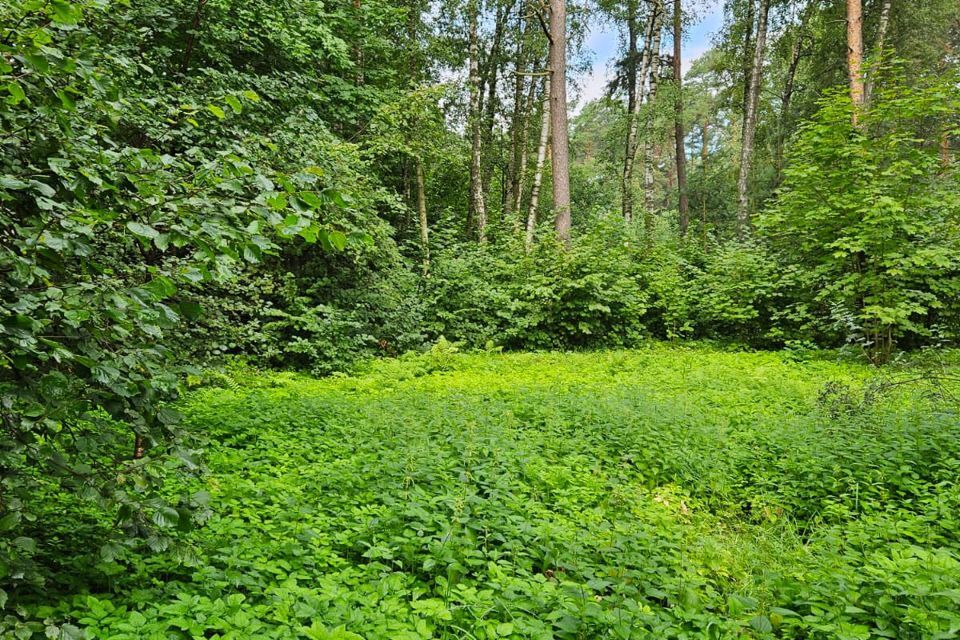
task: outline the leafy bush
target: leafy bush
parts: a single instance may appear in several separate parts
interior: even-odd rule
[[[952,163],[945,161],[938,152],[940,138],[956,132],[952,120],[960,106],[960,93],[955,76],[949,75],[917,86],[891,81],[879,91],[854,127],[849,97],[840,92],[825,97],[816,116],[801,127],[776,205],[760,221],[765,234],[791,262],[798,265],[814,300],[833,309],[834,319],[846,325],[847,333],[861,341],[876,361],[887,361],[896,339],[930,336],[931,320],[947,308],[951,317],[960,287],[960,232],[960,174]]]

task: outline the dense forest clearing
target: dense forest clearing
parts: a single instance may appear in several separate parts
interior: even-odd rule
[[[960,637],[960,427],[956,349],[960,341],[960,1],[950,0],[0,0],[0,637],[20,640],[383,639],[809,638],[934,640]]]
[[[63,581],[22,605],[30,618],[66,619],[92,637],[136,640],[181,638],[448,639],[537,638],[951,638],[960,630],[960,417],[950,395],[959,385],[939,386],[931,376],[949,379],[952,368],[926,369],[926,382],[916,380],[919,368],[884,372],[818,355],[805,359],[794,353],[736,353],[696,347],[657,346],[642,350],[576,354],[456,355],[450,347],[373,365],[362,375],[317,380],[289,374],[218,375],[182,403],[189,427],[209,437],[208,473],[187,488],[207,496],[208,522],[179,541],[183,565],[170,557],[126,555],[93,570],[91,557],[109,534],[109,518],[56,493],[45,504],[60,515],[44,517],[58,543],[49,553],[75,560],[62,568]]]

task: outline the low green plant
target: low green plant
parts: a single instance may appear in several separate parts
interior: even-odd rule
[[[257,372],[238,364],[221,371],[232,383],[199,388],[180,406],[193,430],[209,438],[208,475],[170,487],[209,495],[210,517],[202,528],[182,534],[189,555],[91,557],[88,543],[109,525],[99,512],[68,510],[58,513],[57,548],[41,559],[60,563],[61,582],[46,590],[20,590],[0,621],[0,634],[19,637],[164,639],[187,638],[459,639],[722,638],[946,638],[960,626],[960,420],[948,397],[924,394],[913,384],[876,383],[872,369],[811,353],[737,353],[687,345],[597,353],[464,354],[444,339],[428,351],[368,364],[361,375],[317,379]],[[49,508],[71,502],[52,490]]]

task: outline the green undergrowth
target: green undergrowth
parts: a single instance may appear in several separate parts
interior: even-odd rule
[[[120,556],[111,564],[78,561],[64,572],[90,576],[20,603],[22,618],[67,637],[160,639],[175,638],[450,639],[547,638],[954,638],[960,631],[960,425],[949,387],[914,369],[885,373],[821,356],[801,360],[788,353],[731,353],[706,348],[658,346],[636,351],[572,354],[458,354],[449,349],[373,364],[356,376],[313,380],[290,374],[241,375],[192,393],[183,408],[193,429],[210,439],[205,473],[195,489],[209,493],[212,515],[204,527],[185,534],[190,553]]]

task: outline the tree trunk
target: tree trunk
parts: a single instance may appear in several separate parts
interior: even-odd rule
[[[654,226],[655,219],[654,218],[655,206],[654,202],[655,190],[654,164],[658,163],[658,149],[648,138],[644,143],[644,225],[646,241],[650,245],[652,245]]]
[[[637,124],[635,116],[638,104],[637,85],[638,75],[637,70],[637,3],[633,0],[629,0],[627,4],[627,26],[628,36],[626,56],[626,78],[628,99],[627,110],[629,121],[622,177],[621,191],[622,197],[622,213],[624,220],[628,223],[632,221],[633,198],[632,184],[633,180],[633,165],[632,158],[635,153],[637,130]]]
[[[522,10],[518,22],[518,39],[514,61],[514,83],[513,110],[510,127],[511,145],[508,161],[506,185],[504,190],[503,207],[505,216],[509,217],[515,209],[519,211],[519,207],[515,207],[516,193],[520,174],[522,170],[520,163],[521,145],[526,143],[524,124],[525,117],[524,108],[528,103],[524,101],[524,89],[526,65],[525,46],[527,28],[523,20]],[[531,78],[530,85],[534,84]]]
[[[682,72],[681,56],[682,42],[682,23],[681,0],[674,0],[673,33],[674,48],[673,73],[676,94],[675,99],[675,127],[676,169],[680,233],[681,237],[686,235],[689,225],[689,207],[687,191],[686,168],[685,137],[683,121]]]
[[[864,105],[865,93],[864,81],[862,69],[863,44],[862,37],[862,0],[846,0],[847,18],[847,62],[851,100],[853,104],[852,121],[856,127],[859,120],[859,112]]]
[[[543,108],[536,166],[527,220],[525,244],[528,252],[532,247],[537,219],[537,211],[539,203],[539,197],[542,181],[550,133],[551,117],[550,113],[551,101],[551,82],[549,74],[544,81],[544,91]]]
[[[491,156],[494,144],[493,132],[499,103],[497,89],[502,58],[501,53],[503,34],[508,13],[512,9],[512,5],[499,9],[496,17],[493,41],[489,51],[484,77],[487,96],[483,108],[485,112],[481,147],[487,150],[486,162],[483,162],[483,174],[482,183],[488,190],[492,182],[494,160]]]
[[[362,44],[362,33],[358,33],[355,49],[356,69],[357,69],[356,78],[356,84],[361,87],[365,82],[365,67],[364,52]],[[357,23],[362,26],[363,19],[362,12],[361,0],[353,0],[353,6],[356,17]]]
[[[552,135],[552,171],[553,203],[555,214],[555,230],[560,240],[566,245],[570,243],[571,220],[569,178],[568,131],[566,89],[566,0],[550,0],[550,67],[551,71],[550,100],[550,111]]]
[[[422,268],[425,275],[429,272],[430,263],[429,230],[427,214],[424,171],[422,161],[418,158],[415,162],[417,194],[417,203],[419,222],[419,229],[422,257]]]
[[[515,174],[516,183],[513,194],[513,208],[517,213],[518,224],[522,217],[521,206],[526,180],[528,156],[528,142],[530,123],[532,116],[536,85],[535,80],[531,78],[524,111],[521,137],[519,144],[519,158]]]
[[[705,115],[702,125],[702,140],[700,164],[700,170],[702,178],[701,197],[701,223],[702,241],[704,249],[706,249],[708,237],[707,218],[707,171],[709,156],[709,115]]]
[[[655,0],[648,19],[645,34],[643,55],[639,71],[636,80],[638,85],[635,91],[635,99],[630,118],[627,141],[627,152],[624,165],[624,173],[622,181],[624,217],[628,222],[632,218],[633,198],[633,176],[636,163],[636,156],[639,145],[637,141],[640,122],[640,109],[645,100],[650,103],[650,97],[647,93],[648,76],[650,76],[651,64],[654,49],[659,50],[659,41],[661,9],[660,0]]]
[[[750,220],[749,181],[752,165],[754,141],[760,90],[762,81],[763,63],[766,39],[767,21],[769,10],[770,0],[761,0],[751,78],[748,103],[745,115],[743,135],[740,158],[740,171],[738,179],[738,199],[737,232],[740,239],[744,239],[749,231]]]
[[[183,58],[180,71],[183,75],[188,71],[193,51],[197,40],[201,22],[202,12],[208,0],[198,0],[196,7]]]
[[[869,104],[879,66],[882,61],[884,50],[886,36],[889,26],[892,0],[883,0],[878,27],[877,35],[873,52],[873,64],[867,81],[864,88],[864,103]]]
[[[483,243],[485,239],[487,218],[484,197],[481,151],[481,91],[478,61],[479,52],[478,37],[478,0],[472,0],[470,5],[469,26],[469,71],[470,105],[469,121],[471,136],[471,153],[470,176],[471,191],[470,212],[476,226],[478,240]]]
[[[652,242],[655,206],[654,201],[654,192],[655,184],[653,166],[657,161],[657,151],[652,141],[653,129],[653,104],[657,95],[661,62],[660,51],[660,46],[662,31],[662,5],[661,0],[655,0],[654,10],[657,14],[657,19],[651,44],[651,54],[648,75],[649,86],[647,90],[647,102],[649,106],[645,126],[645,139],[643,147],[644,187],[644,223],[647,241]]]
[[[943,169],[947,169],[952,165],[953,161],[950,139],[950,132],[948,128],[941,133],[939,143],[939,152],[941,165]]]
[[[748,108],[752,75],[754,52],[753,41],[755,21],[755,0],[746,0],[747,4],[747,13],[745,19],[746,31],[744,39],[744,46],[742,51],[743,81],[742,111],[744,119],[744,127]],[[741,138],[743,129],[741,127]]]
[[[790,63],[787,72],[783,92],[781,96],[781,112],[776,143],[774,163],[776,176],[775,183],[780,185],[783,165],[783,156],[787,133],[790,121],[790,109],[797,71],[803,54],[803,43],[807,21],[814,4],[811,2],[803,13],[796,38],[792,46]]]

